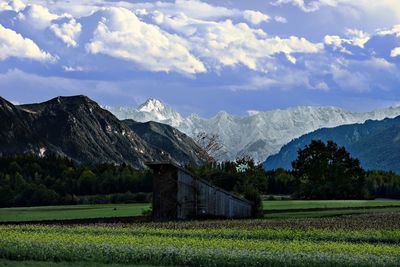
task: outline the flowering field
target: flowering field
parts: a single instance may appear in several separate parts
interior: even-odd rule
[[[0,226],[0,258],[15,260],[61,261],[66,262],[87,262],[184,266],[321,266],[321,264],[333,266],[398,266],[400,261],[400,214],[391,214],[349,216],[334,218],[270,220],[207,221],[191,222],[147,223],[132,224],[65,226],[58,225],[50,226],[16,225]]]

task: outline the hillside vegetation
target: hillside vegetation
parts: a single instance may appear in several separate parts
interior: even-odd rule
[[[382,121],[368,121],[362,124],[354,124],[330,128],[324,128],[302,136],[290,142],[282,148],[278,154],[268,157],[264,164],[265,169],[271,169],[282,168],[290,170],[292,167],[291,162],[296,159],[298,150],[303,148],[313,140],[321,140],[325,142],[332,140],[340,146],[344,146],[351,156],[359,159],[362,167],[367,170],[377,170],[392,171],[400,174],[400,116],[393,119],[386,119]]]

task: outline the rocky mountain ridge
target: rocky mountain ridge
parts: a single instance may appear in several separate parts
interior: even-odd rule
[[[42,103],[16,106],[0,97],[0,153],[24,153],[29,152],[41,155],[52,153],[68,157],[82,163],[110,162],[118,164],[126,163],[138,168],[143,168],[146,161],[173,160],[181,164],[192,162],[199,164],[206,160],[192,151],[202,150],[191,140],[190,144],[184,144],[182,139],[178,140],[178,136],[170,135],[169,138],[180,146],[188,149],[186,159],[181,156],[175,158],[174,151],[165,150],[152,143],[150,138],[146,141],[127,125],[119,120],[110,112],[101,108],[97,103],[85,96],[74,96],[70,97],[58,97]],[[146,135],[151,136],[156,134],[149,129]]]
[[[400,107],[392,107],[376,111],[360,113],[352,112],[336,107],[315,107],[311,106],[295,107],[282,110],[276,110],[261,112],[245,117],[234,116],[224,111],[220,112],[213,117],[208,119],[202,118],[196,114],[184,117],[170,107],[155,99],[150,99],[136,108],[134,107],[121,107],[117,108],[109,107],[104,107],[114,114],[120,119],[131,119],[142,122],[154,121],[170,125],[178,129],[194,139],[199,132],[205,132],[209,134],[218,134],[227,152],[221,160],[233,160],[241,156],[247,155],[252,157],[258,162],[263,162],[269,156],[279,152],[282,146],[294,139],[318,129],[327,127],[330,128],[342,125],[357,123],[362,123],[369,119],[380,120],[387,118],[393,118],[400,115]]]

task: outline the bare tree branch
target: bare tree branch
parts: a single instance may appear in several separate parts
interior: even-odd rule
[[[201,132],[197,134],[195,138],[195,142],[207,153],[207,155],[210,159],[210,161],[215,161],[222,158],[225,154],[226,156],[226,151],[222,143],[218,134],[208,134],[204,132]]]

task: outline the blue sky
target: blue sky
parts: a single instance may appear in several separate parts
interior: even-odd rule
[[[121,106],[135,106],[150,98],[160,99],[185,115],[197,113],[208,118],[221,110],[243,116],[250,111],[267,110],[303,105],[324,105],[337,106],[354,111],[365,111],[400,104],[400,5],[397,0],[372,1],[368,0],[270,0],[218,1],[182,0],[170,1],[116,1],[96,0],[78,1],[24,0],[0,1],[0,95],[17,103],[39,102],[60,95],[84,94],[104,105]]]

